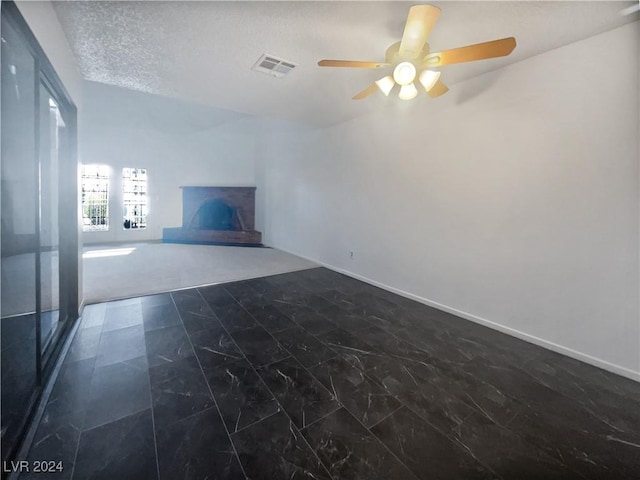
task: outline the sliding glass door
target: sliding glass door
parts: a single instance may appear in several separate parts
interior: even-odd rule
[[[16,441],[27,412],[28,406],[37,386],[36,335],[36,309],[37,298],[36,269],[39,248],[37,230],[38,206],[37,202],[38,184],[38,166],[36,160],[36,118],[35,113],[36,85],[39,75],[34,57],[21,38],[19,33],[3,16],[1,28],[1,175],[1,323],[0,327],[1,345],[1,390],[2,458],[6,458],[8,451]]]
[[[65,337],[78,312],[77,225],[77,162],[75,158],[75,108],[68,98],[51,67],[13,3],[2,2],[1,35],[1,144],[1,173],[0,196],[1,213],[0,248],[1,270],[0,336],[1,340],[1,401],[2,461],[12,458]]]

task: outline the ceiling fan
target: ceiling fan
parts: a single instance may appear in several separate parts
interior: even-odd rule
[[[387,97],[396,84],[400,85],[399,98],[405,100],[413,99],[419,93],[414,83],[416,77],[429,96],[437,97],[447,92],[448,88],[440,79],[441,72],[432,70],[430,68],[510,55],[517,43],[514,37],[510,37],[433,53],[431,54],[429,45],[426,41],[440,14],[440,8],[430,5],[417,5],[410,8],[404,30],[402,40],[391,45],[386,51],[384,62],[337,60],[322,60],[317,63],[322,67],[380,68],[393,67],[393,74],[385,76],[354,96],[356,100],[362,99],[379,90]]]

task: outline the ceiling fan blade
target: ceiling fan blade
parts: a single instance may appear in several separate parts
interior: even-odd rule
[[[385,62],[373,62],[361,61],[339,60],[322,60],[318,62],[318,66],[325,67],[340,67],[363,68],[379,68],[383,67],[390,66],[390,64]]]
[[[410,8],[399,50],[399,55],[403,58],[416,58],[420,53],[430,33],[438,19],[440,14],[440,9],[431,5],[417,5]]]
[[[378,91],[378,86],[374,83],[365,89],[354,96],[351,99],[358,100],[365,98],[370,95]]]
[[[430,97],[434,98],[442,95],[446,93],[449,89],[444,83],[439,80],[437,80],[435,84],[431,87],[429,91],[427,92]]]
[[[433,67],[479,60],[505,56],[509,55],[514,49],[516,45],[516,41],[514,37],[510,37],[501,39],[457,48],[429,54],[423,59],[426,66]]]

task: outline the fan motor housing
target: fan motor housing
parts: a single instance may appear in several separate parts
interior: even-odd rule
[[[404,58],[399,55],[399,49],[402,41],[399,41],[394,43],[388,47],[385,53],[385,61],[390,64],[395,65],[403,61],[413,61],[417,60],[420,61],[429,54],[430,50],[429,44],[425,42],[425,44],[420,52],[416,57],[412,58]]]

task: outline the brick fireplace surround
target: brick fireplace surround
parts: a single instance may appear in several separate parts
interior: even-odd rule
[[[212,244],[251,246],[262,246],[261,239],[261,233],[255,230],[255,187],[199,186],[183,186],[183,210],[182,227],[163,228],[163,243]],[[230,218],[226,219],[209,218],[210,215],[219,215],[227,212]],[[224,225],[223,229],[209,229],[206,225]]]

